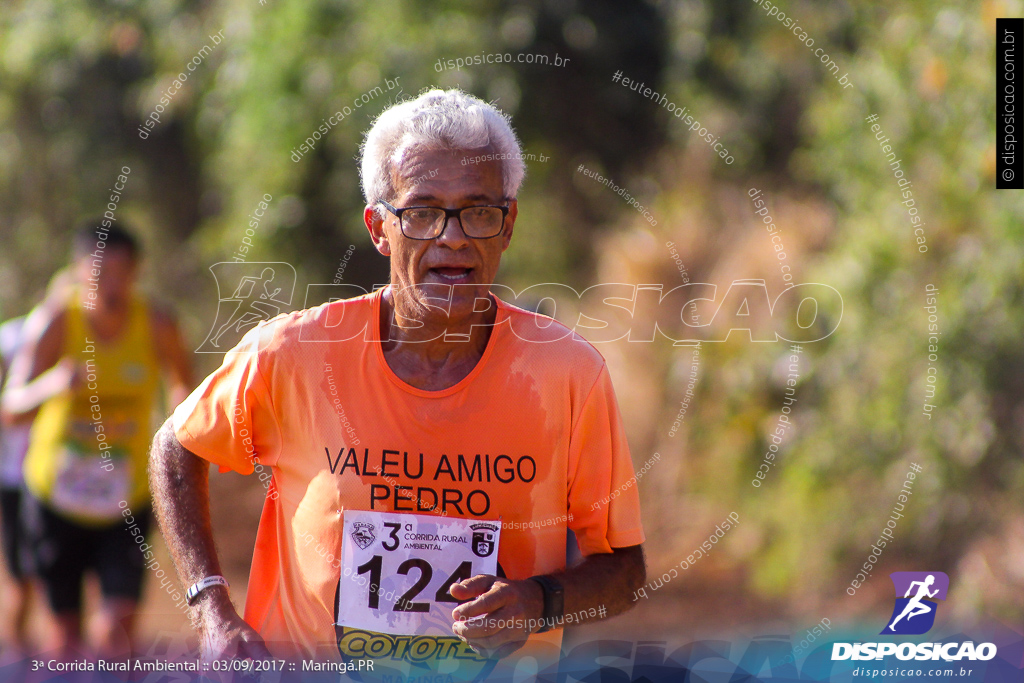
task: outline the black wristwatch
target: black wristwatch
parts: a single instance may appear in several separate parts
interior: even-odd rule
[[[542,586],[544,601],[543,616],[544,626],[536,633],[541,633],[551,630],[555,623],[556,619],[560,620],[564,615],[564,591],[562,585],[555,579],[548,575],[537,575],[529,578]]]

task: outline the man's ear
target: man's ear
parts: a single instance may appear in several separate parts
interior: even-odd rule
[[[384,256],[391,257],[391,250],[389,241],[384,226],[384,221],[378,214],[373,205],[367,205],[364,210],[364,223],[370,234],[372,242],[379,253]]]
[[[514,224],[518,214],[518,206],[517,199],[511,199],[509,205],[509,211],[506,218],[504,231],[502,235],[503,244],[502,249],[503,252],[508,249],[512,236],[514,228]]]

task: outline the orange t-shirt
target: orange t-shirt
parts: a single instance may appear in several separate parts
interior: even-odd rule
[[[438,391],[419,390],[403,382],[387,365],[379,338],[381,291],[282,315],[255,327],[172,415],[177,437],[184,447],[220,467],[249,475],[258,463],[274,474],[259,526],[245,604],[245,619],[270,643],[290,643],[305,656],[338,655],[334,605],[339,584],[343,510],[371,510],[503,521],[497,563],[507,577],[520,580],[566,567],[566,527],[573,529],[584,556],[643,543],[637,488],[628,484],[634,472],[605,360],[590,344],[552,319],[517,308],[497,299],[496,321],[482,357],[469,375],[452,387]],[[530,638],[560,644],[560,629]],[[600,502],[618,490],[607,505]]]

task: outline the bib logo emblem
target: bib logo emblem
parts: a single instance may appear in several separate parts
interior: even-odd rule
[[[374,527],[371,523],[363,522],[355,522],[351,534],[352,538],[361,549],[365,549],[375,541]]]
[[[470,526],[473,530],[472,549],[475,554],[480,557],[487,557],[491,555],[494,549],[494,534],[493,532],[497,530],[496,526],[485,523],[479,523]]]

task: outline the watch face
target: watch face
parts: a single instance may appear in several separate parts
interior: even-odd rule
[[[545,619],[556,618],[562,616],[564,611],[564,593],[563,588],[557,580],[547,576],[537,577],[542,587],[544,595],[544,615]]]
[[[556,590],[552,592],[552,611],[554,615],[560,617],[564,615],[564,595],[562,587],[560,585]]]

